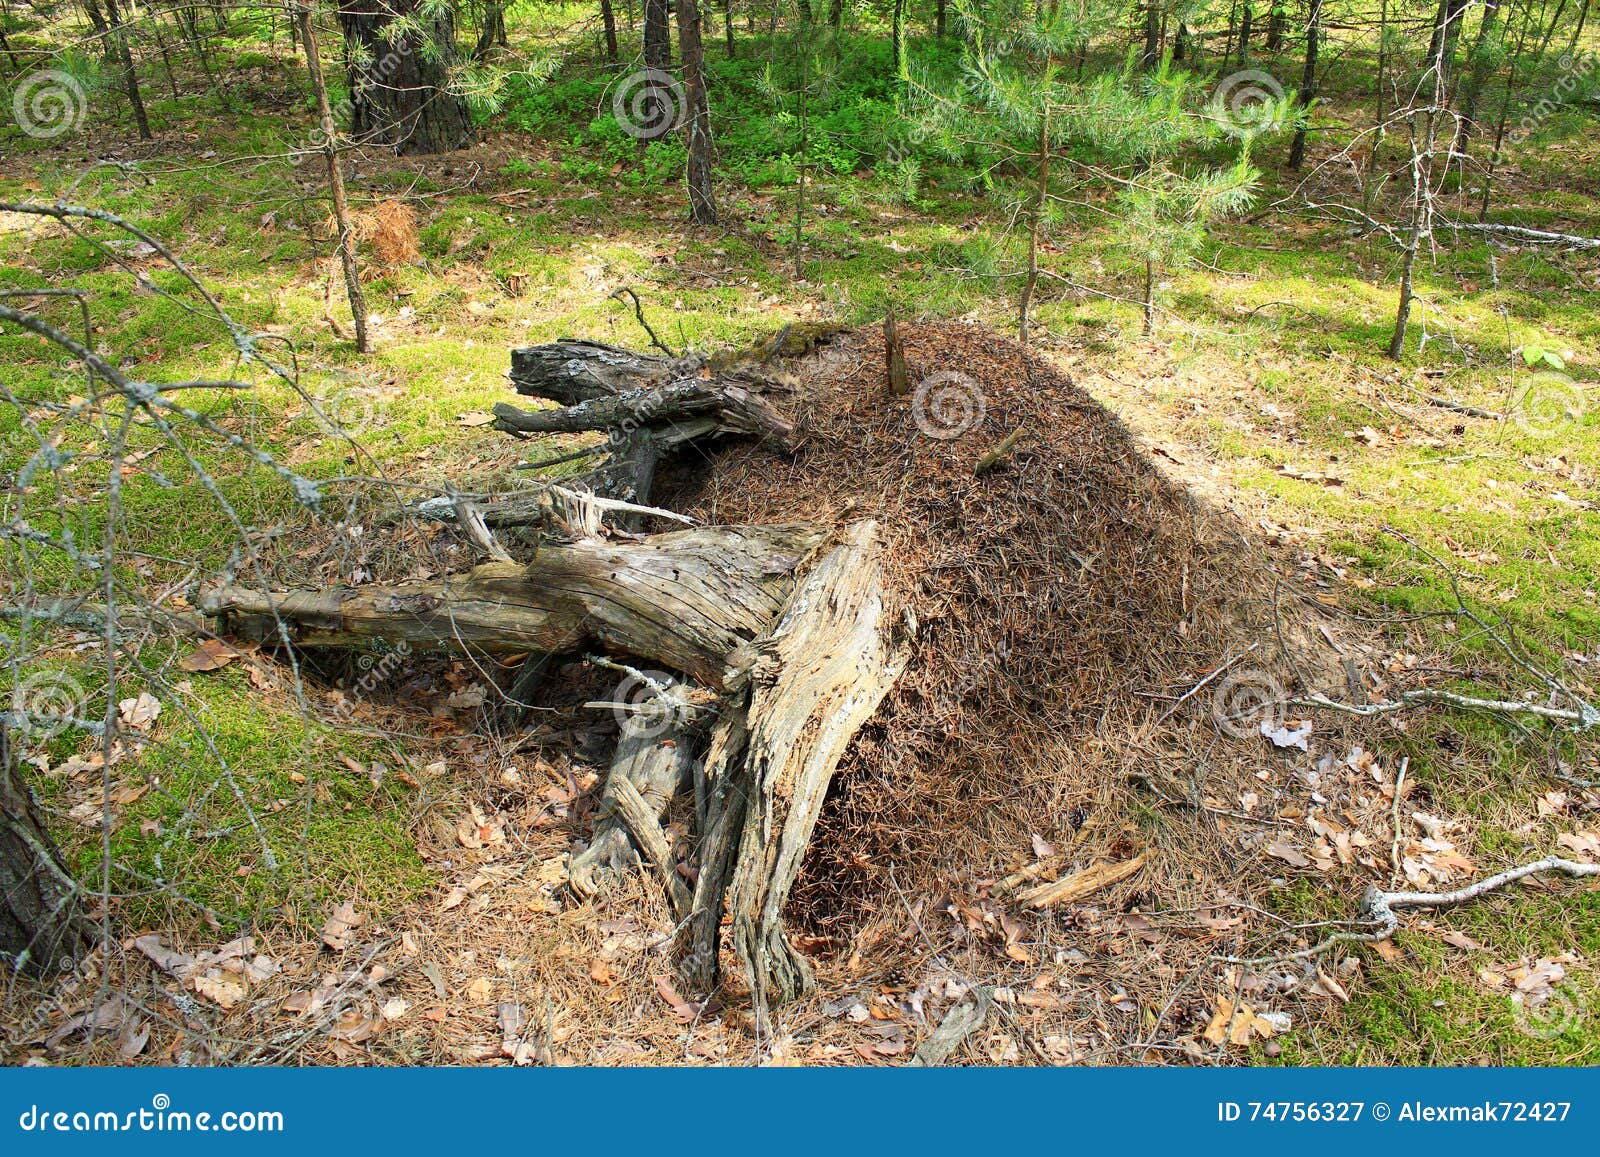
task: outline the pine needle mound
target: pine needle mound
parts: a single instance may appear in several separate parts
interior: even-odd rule
[[[1128,777],[1149,775],[1152,761],[1137,743],[1167,707],[1216,665],[1256,643],[1252,665],[1269,666],[1278,646],[1271,615],[1271,569],[1230,517],[1203,505],[1152,465],[1123,424],[1054,367],[991,331],[955,322],[901,327],[913,393],[893,398],[885,386],[882,334],[871,328],[844,335],[795,366],[800,449],[792,457],[750,444],[728,444],[708,461],[690,461],[660,500],[710,523],[880,520],[888,542],[892,595],[918,624],[915,658],[841,767],[791,915],[827,942],[855,936],[872,912],[900,903],[894,887],[924,891],[940,880],[1002,875],[1035,857],[1033,838],[1081,847],[1074,860],[1129,854],[1147,838],[1126,828]],[[975,473],[981,458],[1021,429],[1012,449],[984,474]],[[1213,697],[1201,692],[1179,720],[1206,724]]]

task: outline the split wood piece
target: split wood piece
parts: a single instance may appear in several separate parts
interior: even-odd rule
[[[770,1029],[769,1006],[801,996],[811,985],[810,969],[789,942],[781,916],[806,852],[833,773],[846,748],[901,673],[910,653],[905,631],[888,619],[877,523],[866,521],[852,524],[801,580],[771,635],[755,644],[747,760],[749,800],[731,892],[734,946],[748,974],[758,1025]]]
[[[638,861],[640,851],[659,873],[678,919],[690,912],[690,894],[686,884],[678,875],[660,820],[681,783],[688,777],[704,710],[677,696],[681,685],[674,684],[636,708],[624,722],[603,791],[593,839],[588,848],[573,859],[567,876],[574,891],[587,898],[605,890]]]
[[[1024,905],[1040,908],[1075,902],[1131,877],[1140,870],[1147,860],[1150,853],[1143,852],[1129,860],[1117,863],[1101,863],[1071,874],[1058,880],[1032,888],[1020,894],[1018,898]]]
[[[748,799],[745,757],[749,743],[748,686],[736,697],[724,704],[702,761],[697,767],[695,785],[697,830],[700,835],[690,918],[681,925],[674,950],[680,974],[689,990],[705,996],[715,991],[720,981],[720,931],[725,909],[725,899],[739,845]]]
[[[204,614],[225,620],[219,627],[268,643],[286,641],[303,647],[345,647],[381,639],[426,649],[511,654],[527,651],[569,652],[591,642],[683,672],[700,685],[719,689],[729,654],[766,631],[785,605],[802,566],[824,537],[811,525],[709,527],[652,536],[638,543],[612,544],[595,541],[546,545],[529,564],[490,563],[442,580],[280,592],[226,586],[203,597],[198,605]]]
[[[596,397],[573,405],[548,410],[526,411],[502,402],[493,407],[496,428],[514,434],[574,433],[601,430],[629,431],[649,427],[666,448],[717,432],[753,436],[788,447],[794,433],[794,425],[767,400],[758,381],[738,381],[733,374],[710,378],[688,378],[613,396]]]

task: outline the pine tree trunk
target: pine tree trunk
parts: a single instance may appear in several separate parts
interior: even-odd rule
[[[698,225],[715,225],[718,218],[712,183],[712,169],[714,148],[704,67],[704,57],[699,12],[696,0],[677,0],[678,28],[688,120],[688,157],[686,174],[691,220]]]
[[[353,136],[363,142],[392,146],[401,155],[433,154],[466,147],[476,142],[465,100],[448,90],[448,74],[455,57],[453,15],[448,8],[423,7],[421,0],[344,0],[338,11],[339,22],[348,43]],[[384,32],[399,16],[418,20],[421,30],[401,36],[392,44]]]
[[[61,865],[61,856],[44,823],[40,808],[21,772],[4,724],[0,724],[0,957],[12,971],[42,976],[70,968],[94,943],[94,932],[81,908],[77,886]]]
[[[1289,170],[1300,170],[1304,160],[1309,109],[1316,95],[1316,73],[1319,50],[1323,0],[1312,0],[1307,23],[1307,42],[1304,67],[1297,97],[1299,115],[1288,161]]]
[[[1458,104],[1459,118],[1452,151],[1457,154],[1464,153],[1475,127],[1478,104],[1483,88],[1493,68],[1493,45],[1499,11],[1499,0],[1485,0],[1485,5],[1471,59],[1471,67],[1461,90]]]
[[[601,0],[601,11],[607,60],[614,63],[618,61],[620,57],[617,35],[616,20],[612,0]]]
[[[352,316],[357,352],[370,353],[367,319],[368,313],[360,281],[355,248],[355,233],[348,206],[341,164],[336,147],[336,130],[320,59],[320,50],[308,6],[301,5],[294,9],[295,27],[306,57],[309,77],[318,112],[321,137],[321,150],[324,156],[338,237],[338,246],[348,301]]]
[[[1268,52],[1275,55],[1281,51],[1286,20],[1286,13],[1284,5],[1285,0],[1273,0],[1269,14],[1269,19],[1266,46]]]
[[[1239,31],[1238,57],[1241,68],[1248,67],[1250,59],[1250,42],[1252,31],[1253,12],[1250,0],[1242,0],[1242,7]]]
[[[1154,70],[1160,62],[1161,54],[1161,13],[1155,0],[1146,0],[1144,11],[1144,45],[1141,61],[1142,66],[1146,71]]]
[[[95,0],[85,0],[85,10],[102,44],[105,58],[115,71],[121,71],[124,87],[140,138],[146,140],[153,139],[124,25],[113,0],[106,0],[106,10],[102,12]]]

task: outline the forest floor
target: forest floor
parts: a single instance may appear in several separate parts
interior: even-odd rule
[[[271,663],[249,656],[179,682],[188,715],[169,709],[117,807],[112,855],[146,886],[115,902],[119,932],[157,934],[192,956],[252,930],[217,960],[260,961],[269,1008],[222,988],[184,1012],[203,1032],[157,1034],[132,1054],[163,1061],[250,1058],[396,1063],[545,1059],[600,1063],[901,1063],[949,992],[875,966],[865,936],[909,938],[937,896],[909,896],[893,925],[846,913],[840,940],[818,943],[824,993],[794,1012],[783,1041],[755,1042],[657,982],[664,911],[644,880],[592,907],[563,899],[558,870],[595,783],[584,762],[529,755],[515,735],[479,725],[480,673],[463,664],[423,666],[399,700],[369,704],[349,728],[308,717]],[[318,159],[274,160],[307,120],[294,60],[251,49],[229,74],[238,114],[201,95],[149,93],[157,141],[133,142],[108,93],[82,133],[46,143],[0,134],[0,197],[84,203],[121,214],[173,246],[243,325],[294,343],[302,388],[361,443],[359,456],[292,391],[265,381],[238,419],[307,476],[376,473],[418,484],[506,481],[514,464],[564,447],[512,443],[484,428],[488,408],[507,397],[508,349],[570,335],[642,348],[648,340],[614,290],[634,288],[657,332],[676,349],[745,346],[787,322],[875,325],[891,305],[904,319],[960,319],[1012,333],[1020,241],[1001,206],[935,181],[910,202],[864,174],[832,173],[817,179],[798,273],[789,247],[792,185],[723,186],[724,228],[690,229],[676,184],[639,177],[649,163],[591,157],[562,136],[490,129],[477,147],[439,159],[350,155],[350,184],[373,229],[363,250],[376,351],[355,356],[320,207]],[[1498,615],[1593,698],[1600,647],[1600,427],[1591,383],[1600,364],[1600,257],[1445,237],[1418,281],[1426,343],[1397,364],[1385,358],[1399,254],[1345,227],[1276,206],[1298,183],[1269,155],[1259,209],[1217,230],[1200,266],[1166,274],[1156,335],[1140,335],[1136,280],[1092,215],[1052,231],[1034,349],[1130,426],[1154,463],[1244,529],[1283,580],[1357,616],[1409,618],[1380,627],[1391,677],[1521,693],[1517,672],[1489,642],[1451,618],[1408,620],[1455,607],[1452,577],[1471,605]],[[978,935],[969,951],[1045,962],[1019,984],[991,960],[981,972],[1015,987],[1001,1022],[959,1054],[967,1062],[1593,1063],[1600,1059],[1600,891],[1559,882],[1520,889],[1412,923],[1390,944],[1361,947],[1307,990],[1250,997],[1293,1012],[1234,1043],[1213,1041],[1217,993],[1187,991],[1188,972],[1096,991],[1086,958],[1144,953],[1156,935],[1140,907],[1090,913],[1041,939]],[[1534,745],[1493,719],[1436,709],[1359,729],[1319,719],[1312,752],[1283,754],[1265,742],[1227,756],[1265,785],[1325,756],[1390,790],[1405,759],[1422,883],[1448,886],[1553,852],[1600,854],[1600,764],[1592,747]],[[96,343],[152,379],[213,378],[230,367],[232,346],[211,319],[140,287],[100,249],[50,226],[0,216],[0,289],[70,284],[87,292]],[[1501,193],[1517,223],[1600,236],[1600,134],[1575,114],[1517,153]],[[127,522],[151,557],[224,558],[234,539],[199,491],[134,477],[126,490]],[[1274,854],[1267,840],[1251,859],[1271,920],[1348,920],[1360,896],[1337,856]],[[99,880],[101,770],[64,736],[43,789],[85,880]],[[210,831],[228,833],[231,800],[207,790],[219,758],[264,818],[275,871],[239,837],[170,838],[187,801],[205,794]],[[84,1054],[38,1042],[83,1004],[11,985],[8,1054],[70,1063]],[[70,390],[59,356],[27,337],[0,337],[5,386],[22,398]],[[1577,388],[1575,414],[1529,418],[1524,348],[1557,350]],[[1205,805],[1309,836],[1290,795],[1249,786]],[[228,495],[257,524],[286,516],[287,501],[221,468]],[[331,582],[381,570],[377,544],[316,555]],[[396,199],[414,212],[416,250],[382,239],[377,205]],[[367,928],[330,964],[328,915],[348,900]],[[1073,840],[1069,815],[1045,818],[1019,863]],[[1134,828],[1173,822],[1159,803],[1117,796]],[[127,249],[124,260],[166,289],[178,283],[159,256]],[[1524,997],[1577,1009],[1552,1028],[1529,1024]],[[1366,116],[1360,94],[1333,92],[1327,122]],[[1330,169],[1312,174],[1314,200],[1348,195]],[[969,866],[969,884],[1015,868],[999,857]],[[1206,672],[1199,668],[1149,691],[1178,696]],[[309,1009],[339,1012],[318,1035],[301,1031]],[[1431,396],[1505,415],[1486,419],[1439,407]],[[1228,914],[1208,908],[1195,919],[1213,934]],[[1201,766],[1222,756],[1202,747],[1181,756]],[[204,730],[215,758],[193,757]],[[1097,732],[1097,749],[1129,739]]]

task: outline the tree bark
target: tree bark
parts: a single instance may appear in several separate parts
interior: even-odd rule
[[[1459,117],[1455,139],[1452,146],[1452,153],[1463,154],[1476,127],[1475,121],[1482,90],[1495,65],[1493,48],[1499,12],[1499,0],[1485,0],[1484,10],[1471,56],[1470,68],[1459,95],[1458,108]]]
[[[44,822],[42,812],[21,771],[6,726],[0,722],[0,957],[12,971],[42,977],[71,968],[95,943],[94,929],[82,911],[78,887],[62,866],[60,853]]]
[[[356,256],[354,227],[349,211],[341,163],[336,146],[336,130],[320,59],[320,49],[307,5],[297,5],[292,13],[306,59],[309,77],[318,111],[321,142],[338,236],[338,248],[348,301],[352,316],[357,351],[364,354],[371,350],[368,328],[368,313],[361,284]]]
[[[903,670],[910,650],[885,605],[880,543],[875,522],[853,524],[804,577],[771,634],[757,645],[750,703],[745,777],[750,796],[730,891],[734,946],[749,976],[758,1025],[770,1031],[769,1005],[797,998],[811,987],[810,968],[789,942],[781,919],[839,759]]]
[[[808,525],[706,527],[652,536],[642,542],[617,545],[598,540],[543,544],[529,563],[491,563],[439,580],[270,593],[241,587],[224,587],[207,594],[199,606],[204,614],[222,619],[221,628],[268,643],[288,642],[300,647],[350,647],[381,639],[444,651],[508,654],[536,651],[565,654],[587,646],[609,647],[685,673],[706,687],[721,687],[729,655],[764,631],[781,608],[800,568],[820,541],[822,532]]]
[[[1303,71],[1297,96],[1298,118],[1287,165],[1291,171],[1298,171],[1303,164],[1306,145],[1307,125],[1310,107],[1316,96],[1317,86],[1317,69],[1319,50],[1323,0],[1312,0],[1307,20],[1307,41]]]
[[[686,177],[691,222],[698,225],[715,225],[719,219],[712,185],[714,148],[705,73],[699,10],[696,0],[676,0],[678,26],[688,120],[688,155]]]
[[[615,15],[612,0],[601,0],[601,12],[607,61],[614,63],[620,59]]]
[[[433,154],[467,147],[476,141],[465,100],[448,90],[449,70],[455,59],[454,18],[449,8],[424,8],[419,0],[345,0],[337,12],[348,47],[353,136],[361,142],[391,146],[401,155]],[[416,21],[420,29],[403,33],[392,43],[384,34],[399,17]]]
[[[106,6],[103,14],[95,0],[85,0],[85,10],[96,33],[102,39],[104,56],[114,69],[122,74],[124,90],[128,98],[140,139],[153,139],[125,26],[114,0],[105,0]]]

